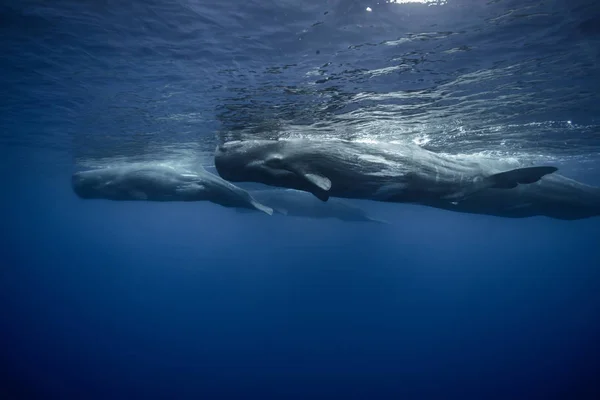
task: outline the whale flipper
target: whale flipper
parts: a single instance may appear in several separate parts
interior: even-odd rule
[[[269,215],[272,215],[273,213],[273,209],[264,205],[260,203],[255,200],[251,200],[251,203],[254,208]]]
[[[320,189],[326,191],[330,190],[331,186],[331,181],[326,177],[321,175],[309,173],[305,173],[304,178],[310,182],[312,184],[316,186]]]
[[[330,179],[322,175],[314,173],[310,173],[300,170],[292,169],[288,169],[304,179],[309,186],[311,186],[310,192],[321,201],[326,202],[330,197],[328,192],[331,188],[332,183]]]
[[[304,180],[311,188],[310,192],[320,200],[326,202],[329,198],[328,192],[331,188],[332,184],[331,180],[325,176],[321,174],[307,170],[307,168],[303,166],[292,165],[284,161],[280,158],[270,159],[271,164],[275,166],[293,173]]]
[[[322,175],[314,174],[304,173],[300,175],[309,182],[308,183],[312,186],[315,186],[311,193],[315,195],[319,200],[324,201],[329,200],[329,194],[328,192],[331,187],[331,181],[326,177]]]
[[[539,167],[532,167],[520,168],[500,173],[495,174],[487,178],[487,179],[492,181],[493,185],[490,187],[501,189],[510,189],[515,187],[519,184],[530,184],[539,181],[544,176],[556,172],[559,168],[547,166],[543,166]]]
[[[476,181],[463,190],[441,197],[453,201],[453,204],[479,191],[491,188],[498,189],[511,189],[516,187],[520,184],[529,184],[537,182],[544,176],[555,172],[559,168],[547,166],[529,167],[515,169],[491,175],[491,176]]]
[[[296,170],[295,173],[305,179],[309,185],[313,187],[311,191],[318,199],[325,202],[328,201],[329,197],[328,191],[331,189],[332,184],[330,179],[322,175],[314,173],[310,173],[303,171]]]

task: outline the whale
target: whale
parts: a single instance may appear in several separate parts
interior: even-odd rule
[[[389,224],[389,222],[372,217],[363,209],[347,202],[338,199],[332,198],[325,202],[320,201],[310,193],[294,189],[278,189],[273,189],[253,190],[249,191],[253,197],[265,205],[273,209],[275,214],[296,217],[301,217],[315,219],[337,219],[342,221],[355,222],[365,222],[381,224]]]
[[[225,207],[250,209],[273,215],[273,210],[256,200],[245,190],[207,171],[201,166],[191,170],[156,164],[142,165],[130,165],[100,168],[76,172],[72,174],[71,182],[73,191],[81,199],[101,199],[119,201],[149,201],[166,202],[181,201],[185,202],[198,201],[208,201]]]
[[[520,185],[510,190],[486,189],[476,193],[460,202],[433,202],[427,205],[446,210],[474,214],[482,214],[500,217],[513,218],[524,218],[538,216],[543,216],[561,220],[576,220],[600,216],[600,188],[582,183],[558,174],[553,174],[544,177],[537,182],[529,185]]]
[[[267,185],[309,192],[322,201],[327,201],[331,197],[363,199],[386,202],[418,204],[453,211],[509,217],[525,217],[541,215],[559,219],[579,219],[598,215],[600,206],[600,190],[557,174],[556,166],[514,166],[491,159],[487,160],[476,157],[459,157],[427,150],[417,145],[341,140],[281,139],[277,140],[247,140],[226,142],[216,147],[214,161],[216,170],[221,177],[232,182],[255,182]]]
[[[419,202],[438,199],[459,201],[476,192],[488,188],[510,189],[518,185],[536,182],[544,176],[555,172],[558,168],[550,166],[531,167],[506,170],[498,170],[485,163],[455,158],[432,152],[416,146],[342,140],[334,141],[324,141],[305,139],[286,139],[282,140],[252,140],[227,142],[216,147],[214,163],[218,173],[223,178],[232,182],[253,181],[265,184],[307,191],[324,201],[331,197],[355,198],[394,202]]]

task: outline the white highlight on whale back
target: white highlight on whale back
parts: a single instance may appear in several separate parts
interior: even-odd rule
[[[113,157],[82,159],[77,160],[76,164],[77,168],[86,169],[121,168],[131,169],[156,167],[172,169],[181,172],[193,174],[201,168],[208,168],[213,165],[213,152],[202,152],[192,148],[164,148],[163,154],[149,154],[142,157],[123,157],[121,156]]]

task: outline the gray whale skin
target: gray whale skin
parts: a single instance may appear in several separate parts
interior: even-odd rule
[[[102,199],[122,201],[136,200],[149,201],[209,201],[225,207],[254,209],[272,215],[273,210],[257,201],[246,191],[201,168],[192,171],[177,169],[172,167],[156,165],[130,166],[111,167],[75,172],[72,176],[72,189],[82,199]]]
[[[230,182],[253,182],[310,192],[324,202],[331,197],[354,198],[388,202],[409,203],[462,212],[517,218],[540,216],[569,220],[585,218],[600,215],[600,188],[589,186],[554,173],[558,168],[551,166],[515,168],[499,161],[456,157],[432,152],[418,146],[381,143],[366,143],[347,141],[323,141],[304,139],[287,139],[283,140],[248,140],[227,142],[216,147],[215,166],[219,175]]]
[[[320,219],[325,219],[329,218],[338,219],[343,221],[370,222],[382,224],[389,224],[389,222],[377,219],[370,216],[362,209],[346,202],[336,199],[330,199],[326,202],[322,202],[316,198],[310,193],[303,191],[292,189],[269,189],[265,190],[256,190],[248,192],[255,198],[263,204],[273,209],[275,214]]]

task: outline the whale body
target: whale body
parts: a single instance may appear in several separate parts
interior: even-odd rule
[[[156,165],[129,165],[127,166],[111,167],[75,172],[72,176],[72,188],[79,197],[85,199],[103,199],[121,201],[158,201],[162,202],[173,201],[208,201],[225,207],[242,208],[257,210],[272,215],[272,209],[262,204],[251,196],[248,192],[199,167],[192,171],[168,166]]]
[[[386,221],[379,220],[370,216],[361,208],[338,199],[330,199],[326,202],[323,202],[307,192],[293,189],[268,189],[266,190],[260,190],[250,191],[251,195],[263,204],[273,209],[274,213],[289,216],[323,219],[331,218],[346,221],[369,222],[387,224]]]
[[[251,140],[227,142],[218,146],[215,152],[215,166],[220,176],[232,182],[256,182],[268,185],[307,191],[324,201],[332,197],[367,199],[378,201],[418,204],[455,211],[510,217],[524,217],[542,215],[562,219],[577,219],[598,215],[600,207],[600,190],[557,174],[555,166],[539,166],[516,168],[489,160],[456,157],[432,152],[415,145],[352,142],[343,140],[335,141],[323,141],[303,139],[281,140]]]
[[[527,185],[521,185],[510,190],[486,189],[474,194],[459,202],[433,202],[427,205],[447,210],[467,213],[488,215],[511,218],[523,218],[537,216],[543,216],[563,220],[574,220],[600,216],[600,188],[591,186],[574,180],[558,174],[553,174],[544,177],[535,183]]]

